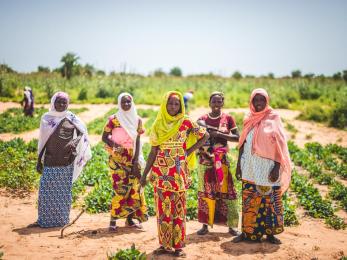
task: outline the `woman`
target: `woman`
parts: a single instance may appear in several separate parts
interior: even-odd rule
[[[203,224],[202,228],[196,233],[199,235],[204,235],[208,233],[208,225],[212,227],[214,223],[227,225],[229,228],[229,233],[235,236],[241,234],[237,231],[238,221],[238,210],[236,197],[236,193],[233,182],[232,176],[229,169],[230,163],[227,158],[228,147],[227,142],[231,141],[238,142],[239,135],[235,121],[233,117],[220,111],[224,104],[224,97],[222,92],[215,92],[211,94],[209,101],[211,112],[199,118],[198,123],[202,124],[206,126],[210,135],[209,139],[204,146],[199,149],[199,165],[200,163],[198,178],[199,178],[198,193],[198,221]]]
[[[67,94],[63,92],[58,92],[52,97],[50,110],[41,117],[40,130],[38,146],[39,155],[37,165],[38,172],[43,173],[40,180],[40,185],[38,203],[38,219],[37,224],[41,227],[54,227],[66,225],[69,221],[69,216],[72,197],[71,191],[73,182],[77,179],[87,161],[91,158],[91,152],[86,128],[82,121],[75,115],[71,112],[67,110],[69,102],[69,98]]]
[[[233,242],[239,242],[246,239],[254,241],[259,241],[264,234],[269,242],[280,245],[281,241],[274,236],[283,232],[283,207],[281,197],[289,186],[291,175],[291,167],[287,144],[282,123],[279,116],[269,105],[269,97],[267,91],[261,88],[253,90],[250,100],[250,114],[245,118],[243,131],[239,141],[239,155],[237,167],[237,179],[242,178],[242,199],[243,203],[242,218],[242,234],[235,238]]]
[[[118,112],[114,115],[110,117],[108,122],[105,127],[102,137],[103,142],[106,144],[106,148],[109,153],[109,165],[112,176],[113,187],[115,194],[112,199],[111,210],[111,217],[109,229],[112,233],[117,230],[116,219],[126,218],[126,225],[142,229],[141,222],[147,221],[148,217],[144,194],[139,192],[140,188],[140,170],[144,163],[142,152],[142,145],[140,141],[140,135],[144,133],[142,126],[141,120],[137,114],[136,108],[131,95],[127,93],[121,93],[118,98]],[[135,223],[132,219],[137,219],[139,223]]]
[[[32,91],[30,87],[26,86],[24,89],[24,96],[22,101],[21,102],[21,103],[23,107],[23,111],[25,115],[25,116],[29,116],[31,117],[33,116],[34,108],[34,99]]]
[[[150,170],[152,171],[151,178],[154,187],[155,201],[158,229],[159,242],[161,246],[153,252],[156,254],[167,253],[174,249],[174,255],[183,258],[186,254],[182,251],[185,241],[186,230],[185,226],[186,214],[186,191],[190,184],[188,167],[192,169],[196,160],[194,152],[197,149],[208,139],[208,133],[190,120],[185,114],[183,95],[179,92],[171,91],[166,94],[162,103],[155,122],[152,127],[150,135],[150,142],[152,146],[145,169],[141,178],[141,185],[145,187],[146,181],[146,177]]]

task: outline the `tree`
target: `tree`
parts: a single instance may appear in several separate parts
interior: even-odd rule
[[[305,74],[304,77],[308,79],[312,79],[315,75],[312,73],[307,73],[309,74]]]
[[[347,70],[344,70],[343,73],[342,77],[346,83],[347,85]]]
[[[87,63],[83,68],[83,72],[84,70],[83,74],[89,77],[91,77],[95,74],[96,70],[94,66],[90,64]]]
[[[105,76],[106,75],[105,71],[101,70],[97,70],[96,73],[96,75],[101,76]]]
[[[302,75],[300,70],[295,70],[291,72],[292,79],[293,78],[300,78]]]
[[[50,73],[50,68],[48,67],[42,66],[38,66],[38,67],[37,71],[40,72],[46,73]]]
[[[16,71],[12,69],[9,65],[5,64],[0,64],[0,72],[11,73],[16,73]]]
[[[71,52],[67,52],[61,59],[61,61],[63,64],[61,71],[63,77],[65,77],[69,80],[73,75],[73,70],[76,65],[77,65],[77,61],[79,60],[79,57],[75,54]]]
[[[243,77],[241,73],[242,72],[236,71],[232,74],[232,78],[234,78],[238,80],[242,78]]]
[[[153,72],[153,76],[156,77],[165,77],[166,75],[166,73],[160,68],[158,69],[157,69]]]
[[[181,77],[182,75],[182,70],[178,67],[173,67],[170,71],[170,75],[172,76]]]
[[[268,73],[267,77],[270,79],[274,79],[275,75],[274,77],[274,73],[270,72],[271,73]]]
[[[335,80],[341,80],[342,79],[342,75],[341,72],[336,72],[338,73],[333,74],[332,78]]]

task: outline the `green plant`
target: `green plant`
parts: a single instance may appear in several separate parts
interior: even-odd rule
[[[30,191],[38,185],[39,174],[36,172],[37,150],[37,140],[33,140],[27,144],[21,139],[17,138],[7,142],[0,141],[0,187],[9,188],[7,189],[26,191]]]
[[[86,88],[82,88],[79,93],[78,96],[78,100],[87,100],[88,98],[88,92]]]
[[[0,115],[0,133],[19,133],[31,130],[38,128],[40,123],[41,117],[48,110],[42,107],[35,109],[33,117],[28,117],[24,116],[22,109],[18,108],[10,108],[1,114]],[[83,112],[87,110],[87,108],[70,109],[70,111],[77,114]]]
[[[333,215],[335,216],[332,216],[326,219],[325,222],[327,224],[331,227],[337,230],[341,229],[345,229],[347,227],[346,223],[345,223],[343,218],[337,217],[339,216]]]
[[[108,253],[107,255],[107,259],[110,260],[146,260],[147,258],[146,254],[145,252],[141,252],[135,248],[135,244],[132,244],[131,248],[127,249],[123,249],[118,251],[115,253]]]

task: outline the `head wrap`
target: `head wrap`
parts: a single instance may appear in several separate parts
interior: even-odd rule
[[[33,101],[32,95],[32,91],[30,87],[29,86],[25,86],[24,89],[24,94],[27,100],[29,106],[31,106],[31,105]]]
[[[136,148],[136,141],[138,133],[139,121],[140,119],[137,113],[136,107],[132,97],[131,94],[124,92],[125,93],[121,93],[118,97],[118,110],[116,114],[116,116],[121,126],[127,133],[131,138],[133,140],[134,146],[134,153],[132,154],[135,154]],[[121,101],[124,96],[129,96],[131,99],[131,106],[129,110],[128,111],[124,111],[121,106]],[[142,151],[142,143],[140,143],[139,156],[139,162],[141,166],[144,166],[145,162]]]
[[[187,117],[185,114],[185,109],[184,105],[183,96],[180,92],[176,91],[170,91],[165,94],[155,121],[151,128],[150,139],[150,144],[153,146],[158,146],[167,141],[175,135],[178,131],[183,122]],[[174,116],[170,115],[167,110],[167,105],[169,98],[173,95],[178,96],[180,101],[180,109],[178,114]],[[195,152],[187,156],[187,160],[189,169],[193,169],[196,167],[197,161]],[[186,141],[187,149],[188,149],[197,142],[197,138],[193,134],[189,134]]]

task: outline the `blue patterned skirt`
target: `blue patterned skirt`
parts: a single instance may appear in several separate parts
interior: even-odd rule
[[[38,224],[42,227],[54,227],[63,226],[69,223],[69,216],[72,199],[72,180],[74,165],[72,164],[68,166],[58,167],[44,167],[43,174],[40,180],[40,185],[38,203]]]

